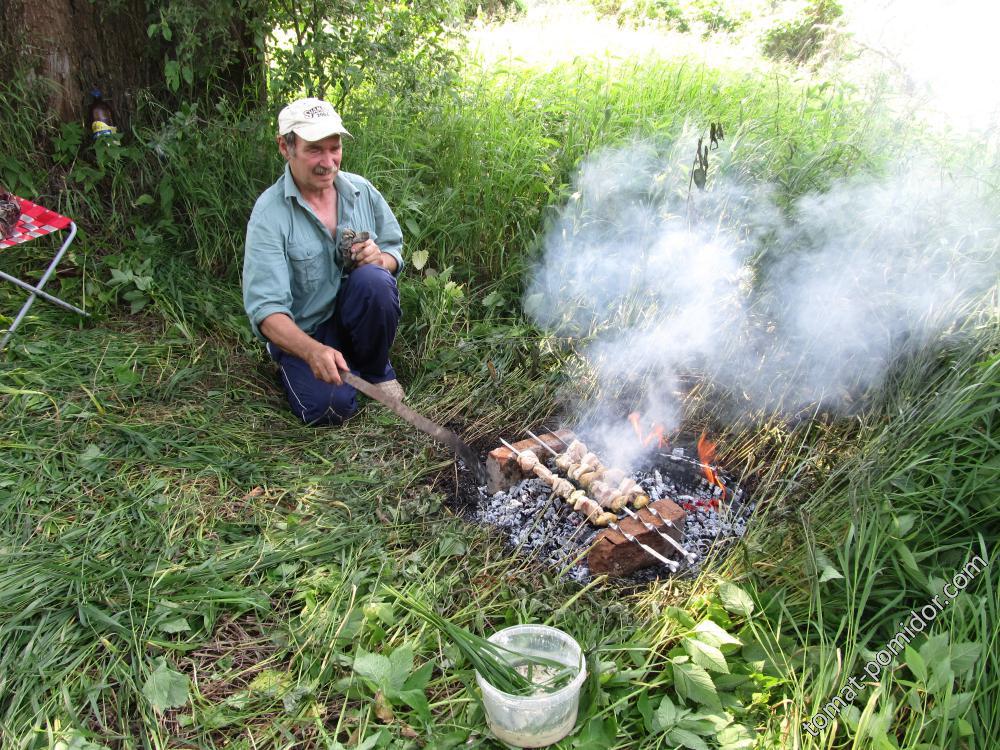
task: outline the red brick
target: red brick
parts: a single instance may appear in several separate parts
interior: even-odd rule
[[[623,577],[639,569],[661,563],[636,544],[627,540],[621,533],[612,529],[606,529],[599,533],[588,554],[588,565],[592,574],[596,575],[606,573],[615,577]],[[686,513],[675,503],[667,498],[650,504],[659,514],[673,523],[675,528],[668,527],[661,519],[649,513],[647,507],[637,512],[638,516],[677,541],[681,541]],[[645,527],[641,522],[626,515],[617,525],[623,530],[666,557],[676,559],[679,555],[673,546],[657,533]]]
[[[504,445],[489,452],[486,462],[488,478],[487,491],[492,494],[509,488],[527,476],[517,463],[515,454]],[[567,429],[561,429],[551,433],[546,433],[538,436],[544,443],[557,452],[562,452],[568,443],[575,439],[574,433]],[[552,455],[545,450],[531,437],[512,444],[519,452],[531,451],[545,461]]]

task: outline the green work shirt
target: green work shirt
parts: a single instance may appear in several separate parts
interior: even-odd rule
[[[261,341],[266,340],[259,328],[261,321],[275,313],[288,314],[301,329],[310,334],[334,312],[333,303],[342,282],[342,272],[337,249],[342,230],[368,231],[381,250],[396,259],[397,275],[402,268],[402,233],[398,223],[385,200],[369,181],[358,175],[340,171],[335,179],[338,196],[338,227],[334,237],[303,198],[286,164],[284,174],[258,198],[248,221],[243,272],[243,293],[245,309],[254,333]]]

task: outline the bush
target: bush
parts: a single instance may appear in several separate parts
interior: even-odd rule
[[[843,9],[837,0],[810,0],[802,14],[798,17],[774,27],[764,35],[762,52],[765,56],[777,60],[786,59],[798,63],[807,62],[820,50],[824,42],[829,38],[831,25],[843,14]]]
[[[593,5],[599,15],[617,18],[618,24],[652,22],[680,32],[687,32],[695,28],[701,28],[703,37],[718,32],[732,32],[738,30],[745,20],[745,13],[735,13],[720,0],[632,0],[592,0]]]

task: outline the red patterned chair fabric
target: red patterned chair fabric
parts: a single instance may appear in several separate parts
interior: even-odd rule
[[[21,214],[10,236],[0,239],[0,251],[69,227],[70,232],[50,262],[37,284],[31,283],[0,271],[0,278],[10,282],[28,292],[28,297],[0,341],[0,350],[4,347],[23,320],[36,299],[40,298],[83,316],[89,316],[86,312],[43,290],[45,285],[76,235],[76,225],[71,219],[30,201],[19,198]]]
[[[66,229],[72,223],[71,219],[25,199],[17,198],[21,206],[21,215],[10,237],[0,240],[0,249],[5,249],[14,245],[21,244],[55,231]]]

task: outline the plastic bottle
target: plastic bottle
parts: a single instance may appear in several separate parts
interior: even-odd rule
[[[101,90],[95,87],[90,93],[93,100],[90,106],[89,117],[92,135],[92,139],[109,136],[116,133],[117,129],[114,125],[114,117],[111,105],[103,100]]]

